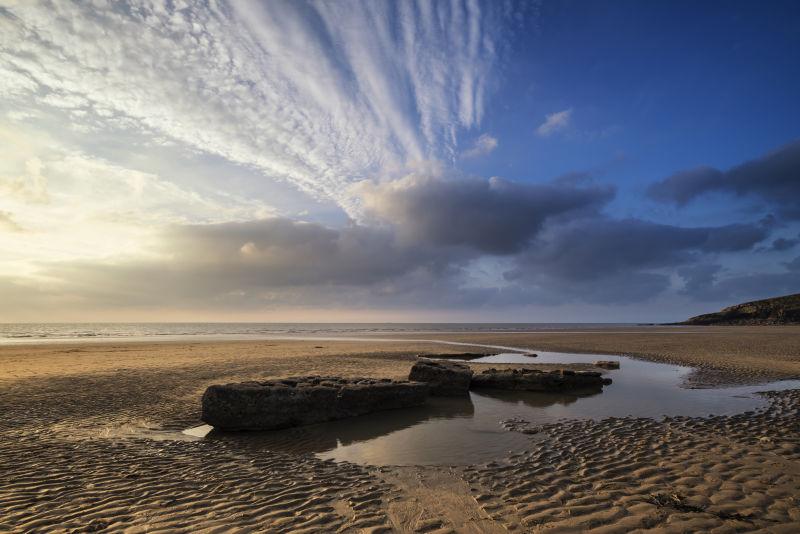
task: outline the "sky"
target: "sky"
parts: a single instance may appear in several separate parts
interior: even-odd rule
[[[706,1],[357,1],[145,0],[91,1],[0,0],[0,322],[90,321],[671,322],[742,301],[800,292],[800,7],[797,2]]]

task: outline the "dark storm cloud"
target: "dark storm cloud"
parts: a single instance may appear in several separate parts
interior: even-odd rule
[[[771,243],[771,249],[775,251],[784,251],[789,250],[800,244],[800,238],[778,238]]]
[[[225,298],[290,287],[315,287],[327,285],[351,286],[366,286],[397,277],[416,269],[444,272],[451,258],[444,259],[433,249],[399,245],[390,232],[355,225],[340,229],[333,229],[317,224],[277,218],[273,219],[218,224],[177,226],[169,229],[162,235],[162,259],[114,264],[76,263],[52,265],[48,270],[48,275],[64,280],[83,293],[112,301],[133,301],[138,303],[170,296],[178,298]]]
[[[613,189],[560,181],[538,186],[522,185],[495,179],[458,181],[415,176],[386,184],[363,183],[358,190],[366,208],[379,224],[354,223],[338,228],[281,218],[199,225],[177,225],[165,229],[150,259],[112,262],[64,262],[42,266],[42,274],[54,283],[48,290],[68,300],[72,294],[93,305],[111,307],[164,305],[214,308],[257,308],[267,306],[319,306],[408,308],[423,307],[470,309],[478,307],[573,302],[614,304],[640,302],[669,289],[680,275],[690,284],[720,285],[716,271],[687,270],[725,254],[747,251],[768,236],[769,228],[762,224],[735,224],[717,227],[680,227],[633,219],[612,219],[599,210],[613,195]]]
[[[774,272],[755,272],[740,274],[726,274],[720,265],[698,265],[691,269],[682,270],[678,273],[685,280],[685,289],[681,292],[695,300],[704,301],[716,301],[739,302],[753,300],[800,292],[800,256],[791,261],[783,264],[784,269]]]
[[[496,178],[488,179],[470,178],[457,180],[418,175],[412,175],[401,180],[384,184],[362,183],[359,192],[366,208],[370,214],[395,226],[399,235],[407,241],[442,246],[459,246],[468,247],[490,254],[511,254],[525,248],[531,238],[535,236],[547,219],[600,208],[614,197],[614,188],[601,186],[578,186],[565,183],[541,185],[520,184]]]
[[[634,269],[668,267],[688,262],[699,253],[746,250],[766,237],[767,233],[763,228],[752,225],[734,225],[704,228],[688,228],[659,224],[637,219],[616,220],[607,218],[589,218],[552,228],[548,236],[536,242],[525,256],[526,264],[559,277],[573,280],[586,279],[591,280],[610,274],[625,272]],[[523,276],[526,269],[522,269],[511,276]]]
[[[725,226],[706,228],[699,228],[681,229],[686,231],[690,231],[700,235],[705,234],[706,238],[700,249],[706,252],[732,252],[749,250],[757,243],[765,239],[769,234],[769,230],[762,225],[748,224],[731,224]]]
[[[671,202],[683,206],[701,194],[721,187],[724,181],[725,174],[717,169],[703,166],[678,172],[661,181],[651,185],[648,189],[648,196],[662,202]]]
[[[722,266],[718,264],[710,264],[702,263],[694,265],[678,268],[677,273],[684,281],[684,286],[679,293],[697,298],[701,295],[706,295],[709,289],[716,283],[718,274],[723,270]]]
[[[275,218],[263,220],[208,225],[176,226],[165,235],[166,244],[178,254],[177,263],[205,270],[221,269],[220,273],[231,273],[235,278],[255,285],[274,286],[335,283],[343,284],[368,284],[384,278],[398,275],[412,267],[436,264],[432,251],[399,246],[391,234],[382,230],[353,225],[340,229],[333,229],[317,224]]]
[[[392,229],[353,225],[339,229],[281,218],[221,224],[176,226],[164,232],[160,259],[112,264],[77,262],[49,265],[44,274],[60,282],[58,289],[101,305],[150,305],[157,304],[222,306],[311,305],[369,306],[379,304],[392,307],[434,306],[471,307],[489,305],[556,303],[566,300],[596,303],[622,303],[642,301],[670,287],[669,269],[690,265],[709,254],[747,249],[765,236],[762,229],[744,224],[714,228],[682,228],[634,219],[614,220],[596,215],[575,220],[554,222],[524,250],[510,258],[515,267],[505,273],[505,287],[499,288],[472,283],[469,265],[486,255],[470,247],[433,245],[429,242],[413,243],[398,238]]]
[[[747,162],[723,172],[707,166],[679,172],[651,186],[648,191],[648,195],[655,200],[684,205],[704,193],[715,192],[729,193],[742,197],[752,197],[761,199],[774,207],[780,216],[787,219],[800,219],[800,150],[800,141],[794,141],[760,158]]]
[[[521,185],[497,179],[450,180],[439,177],[413,175],[390,184],[361,184],[359,191],[365,207],[380,223],[371,225],[352,223],[340,229],[282,218],[214,224],[173,226],[163,231],[156,259],[121,262],[74,262],[46,265],[45,274],[53,280],[61,280],[63,289],[111,305],[126,303],[144,305],[170,300],[185,303],[286,302],[309,303],[324,294],[326,301],[356,305],[366,302],[428,303],[440,305],[470,305],[493,298],[497,291],[473,285],[469,290],[464,288],[469,263],[488,254],[507,254],[523,250],[546,221],[595,212],[614,195],[611,188],[557,184],[537,186]]]
[[[703,228],[687,228],[659,224],[637,219],[617,220],[601,217],[578,220],[550,228],[543,236],[536,240],[528,251],[517,258],[515,267],[505,274],[507,279],[521,285],[532,284],[554,290],[563,295],[589,302],[619,303],[644,300],[666,290],[670,284],[668,270],[692,264],[707,254],[748,250],[768,235],[766,229],[755,225],[733,225]]]

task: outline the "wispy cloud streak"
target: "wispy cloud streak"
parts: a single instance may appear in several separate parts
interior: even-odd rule
[[[548,137],[558,132],[565,130],[570,124],[572,113],[572,108],[547,115],[545,120],[536,130],[538,135],[542,137]]]
[[[97,128],[115,125],[154,133],[259,170],[268,178],[287,181],[319,198],[332,198],[349,210],[354,206],[345,193],[347,184],[420,159],[453,159],[457,153],[456,140],[459,129],[470,129],[481,122],[488,78],[495,60],[503,16],[492,2],[482,5],[475,0],[444,2],[317,2],[183,1],[170,4],[140,0],[86,3],[62,1],[33,0],[0,7],[0,96],[19,106],[54,106],[71,112],[75,120]]]

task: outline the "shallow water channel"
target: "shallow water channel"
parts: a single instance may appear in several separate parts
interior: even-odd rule
[[[564,394],[486,390],[472,391],[468,398],[431,398],[426,406],[381,412],[354,418],[278,431],[242,433],[209,432],[210,426],[191,429],[186,433],[209,440],[223,440],[236,447],[281,451],[301,454],[314,453],[318,458],[372,465],[454,465],[484,463],[530,447],[530,436],[505,430],[500,422],[517,417],[539,425],[566,419],[597,419],[628,416],[643,417],[727,415],[753,410],[765,405],[767,401],[755,393],[762,391],[800,388],[800,380],[791,380],[753,386],[722,388],[688,389],[680,386],[692,368],[633,359],[620,356],[539,352],[536,358],[517,353],[504,353],[470,360],[470,363],[589,363],[599,360],[619,360],[622,368],[606,372],[614,381],[600,393]]]

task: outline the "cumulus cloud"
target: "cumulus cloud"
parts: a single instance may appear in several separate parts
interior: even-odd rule
[[[68,112],[72,120],[92,129],[113,125],[149,132],[260,171],[269,179],[284,180],[318,197],[334,199],[351,212],[355,208],[343,192],[348,181],[365,178],[383,168],[421,159],[453,159],[457,153],[456,131],[476,127],[482,119],[489,75],[503,44],[504,7],[494,2],[352,2],[346,10],[336,3],[279,1],[264,3],[236,0],[213,2],[194,0],[164,3],[135,0],[84,3],[34,0],[10,4],[0,11],[0,94],[20,108],[47,106]]]
[[[415,173],[394,181],[381,183],[363,182],[355,188],[367,213],[380,220],[391,223],[407,242],[421,242],[439,246],[462,246],[493,254],[508,254],[520,251],[540,229],[547,219],[575,212],[598,209],[614,196],[614,188],[604,186],[580,186],[561,184],[528,184],[512,182],[495,177],[488,180],[482,178],[423,173]]]
[[[800,196],[800,141],[794,141],[757,159],[749,161],[725,171],[709,167],[701,167],[679,172],[652,185],[648,191],[649,196],[658,201],[683,205],[706,193],[726,193],[738,196],[759,199],[774,207],[780,216],[793,220],[800,219],[800,204],[797,200]]]
[[[466,159],[478,157],[488,154],[495,150],[498,145],[498,139],[487,134],[482,134],[475,142],[472,147],[462,152],[461,156]]]
[[[198,225],[173,225],[161,233],[158,246],[149,257],[130,260],[60,262],[42,265],[42,274],[53,283],[51,290],[54,294],[77,295],[87,303],[119,307],[142,306],[221,306],[243,307],[323,303],[327,306],[344,303],[359,305],[382,295],[395,295],[395,288],[404,284],[417,287],[424,282],[436,286],[438,281],[451,279],[457,269],[449,265],[467,257],[462,253],[440,250],[422,245],[401,243],[388,231],[353,224],[339,229],[281,218]]]
[[[537,128],[537,134],[542,137],[548,137],[554,134],[565,130],[569,126],[573,110],[571,109],[572,108],[546,115],[545,121]]]
[[[48,279],[62,281],[64,289],[109,302],[130,303],[173,299],[177,302],[234,298],[258,301],[266,294],[284,301],[299,293],[316,300],[308,291],[325,288],[324,294],[334,299],[331,288],[359,288],[357,292],[366,300],[392,295],[402,301],[437,293],[440,302],[453,301],[460,286],[467,282],[469,263],[487,254],[510,254],[521,251],[547,220],[595,210],[613,197],[613,190],[602,187],[570,187],[562,185],[523,185],[497,179],[455,178],[428,174],[414,174],[386,184],[362,183],[357,188],[366,210],[382,224],[365,225],[354,222],[340,228],[276,217],[249,221],[202,224],[172,224],[160,233],[157,246],[142,258],[67,261],[47,264],[42,269]],[[482,290],[474,288],[465,292],[473,298]]]
[[[366,226],[355,223],[339,228],[281,218],[210,224],[173,225],[161,233],[158,245],[149,256],[136,259],[84,260],[42,264],[39,275],[49,282],[48,292],[76,305],[127,307],[155,306],[254,309],[303,305],[400,308],[429,307],[478,308],[573,302],[605,304],[640,302],[670,289],[672,272],[697,283],[713,281],[715,287],[728,288],[730,283],[716,281],[716,270],[706,271],[704,280],[699,266],[721,253],[745,250],[762,236],[747,225],[700,228],[682,228],[634,219],[614,220],[584,207],[605,198],[608,192],[543,189],[539,191],[523,190],[507,196],[492,191],[492,185],[475,181],[473,195],[456,199],[447,210],[454,215],[465,209],[479,212],[488,205],[487,217],[469,218],[415,220],[414,213],[424,213],[427,200],[418,208],[416,194],[442,202],[436,191],[451,193],[447,180],[407,184],[410,191],[372,190],[387,204],[409,205],[390,213],[391,223],[381,226]],[[546,215],[535,212],[538,206],[560,201],[566,197],[565,210]],[[486,240],[493,231],[501,234],[507,230],[517,232],[500,247]],[[528,195],[529,205],[516,204],[508,199]],[[483,261],[489,254],[501,261],[495,267]],[[449,229],[463,225],[475,234],[453,232]],[[788,274],[769,283],[788,283],[793,279]],[[537,214],[530,220],[518,220],[527,210]],[[705,290],[697,294],[717,298],[719,294]]]

